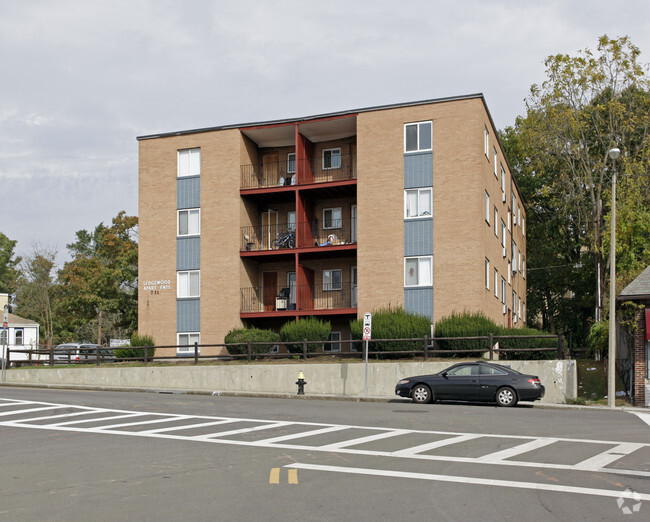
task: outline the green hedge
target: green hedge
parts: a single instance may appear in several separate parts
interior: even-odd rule
[[[369,351],[384,352],[422,350],[422,339],[431,334],[431,320],[426,317],[405,312],[401,307],[393,308],[389,307],[376,310],[372,314],[372,339],[419,339],[415,341],[405,341],[369,342]],[[357,319],[350,322],[351,338],[355,340],[361,340],[363,331],[363,319]]]
[[[284,324],[280,331],[280,337],[290,353],[302,353],[303,349],[303,340],[312,341],[318,341],[329,340],[331,329],[331,323],[327,321],[321,321],[311,316],[306,318],[302,318],[297,321],[290,321]],[[308,344],[307,347],[309,353],[323,352],[324,343],[321,344]]]
[[[498,336],[517,336],[547,335],[549,333],[530,328],[503,328],[481,313],[454,313],[449,316],[440,320],[435,326],[435,338],[462,337],[485,337],[491,334],[496,337],[493,342],[499,342],[499,348],[506,349],[541,348],[557,348],[557,340],[553,338],[545,339],[516,338],[508,339],[499,339]],[[478,350],[489,351],[489,343],[487,339],[472,340],[468,339],[436,340],[436,350],[451,350],[450,357],[481,357],[481,352],[470,352],[467,350]],[[547,352],[503,352],[499,358],[513,360],[536,359],[552,359],[558,356],[556,350]]]
[[[113,349],[117,359],[139,359],[144,360],[145,353],[144,352],[146,346],[148,359],[154,358],[155,347],[154,349],[155,344],[152,336],[148,335],[140,335],[136,332],[134,332],[131,337],[130,342],[130,347],[120,348]]]
[[[255,344],[251,345],[251,353],[256,354],[269,353],[273,347],[280,342],[280,335],[272,330],[255,328],[249,328],[233,329],[226,335],[224,340],[230,354],[247,354],[247,345],[230,346],[232,344],[253,342],[252,343],[264,342],[269,344]]]

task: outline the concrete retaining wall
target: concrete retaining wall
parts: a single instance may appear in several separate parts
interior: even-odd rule
[[[364,397],[365,365],[361,362],[326,364],[268,364],[162,367],[158,366],[117,368],[109,367],[11,369],[6,371],[5,384],[71,386],[78,386],[96,388],[154,390],[183,390],[197,392],[280,394],[294,395],[297,391],[296,380],[301,369],[307,382],[305,394],[313,396],[331,396]],[[543,403],[562,403],[577,396],[577,367],[574,360],[555,360],[551,361],[508,361],[508,365],[521,372],[538,376],[547,390]],[[396,381],[406,377],[439,372],[450,365],[449,361],[437,362],[374,362],[368,364],[368,398],[393,398]]]

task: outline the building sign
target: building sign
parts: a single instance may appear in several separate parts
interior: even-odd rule
[[[141,289],[145,292],[149,292],[153,295],[161,293],[159,291],[171,290],[171,280],[146,280],[142,282],[143,288]]]

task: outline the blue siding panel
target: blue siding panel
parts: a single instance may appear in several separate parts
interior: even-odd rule
[[[191,237],[187,238],[177,238],[177,270],[195,270],[200,269],[200,237]]]
[[[433,255],[433,218],[422,218],[424,219],[404,220],[404,255],[407,256]]]
[[[433,320],[433,288],[430,287],[416,288],[404,288],[404,303],[405,311],[427,317]]]
[[[433,185],[433,155],[431,151],[426,153],[404,154],[404,188],[429,187]]]
[[[181,299],[177,300],[177,331],[181,333],[184,332],[200,332],[200,298],[195,299]]]
[[[193,177],[189,177],[177,179],[177,209],[200,208],[200,176],[195,176]]]

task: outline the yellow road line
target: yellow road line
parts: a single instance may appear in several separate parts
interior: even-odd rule
[[[298,484],[298,470],[296,469],[289,469],[288,472],[288,483],[291,484]]]
[[[280,468],[272,468],[270,474],[269,480],[269,484],[279,484]],[[293,470],[296,471],[297,473],[297,470]]]

